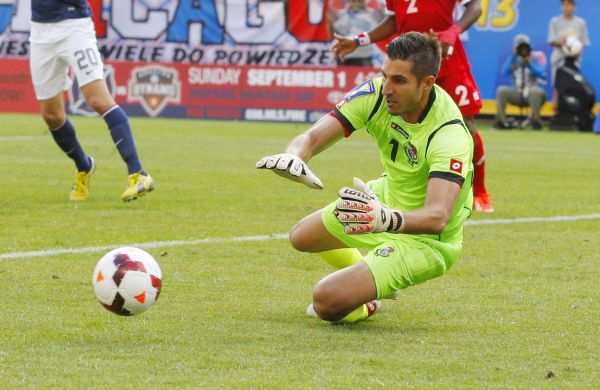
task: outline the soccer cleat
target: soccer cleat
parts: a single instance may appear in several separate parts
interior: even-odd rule
[[[89,157],[91,165],[90,171],[79,171],[75,173],[75,179],[70,191],[69,196],[70,201],[82,201],[86,200],[89,196],[89,186],[91,177],[95,170],[95,158]]]
[[[373,300],[373,301],[366,303],[367,308],[368,312],[368,317],[370,317],[374,315],[381,307],[382,306],[382,302],[377,300]]]
[[[123,201],[127,202],[138,198],[142,196],[147,192],[151,192],[154,188],[154,184],[153,180],[149,174],[145,174],[141,173],[136,173],[128,175],[128,184],[127,188],[121,197]]]
[[[513,129],[513,128],[509,122],[505,121],[498,120],[491,126],[495,129],[503,130],[506,129]]]
[[[308,305],[306,312],[307,315],[311,317],[318,318],[319,320],[319,317],[315,311],[312,303]]]
[[[368,313],[368,317],[372,316],[373,315],[380,309],[382,304],[381,301],[375,300],[366,303]],[[315,311],[314,308],[313,303],[309,304],[307,308],[306,313],[308,316],[320,319],[320,318]],[[394,295],[394,298],[391,299],[395,299],[395,293]]]
[[[533,130],[543,130],[543,125],[541,121],[537,120],[532,120],[531,122],[531,126]]]
[[[474,207],[475,211],[480,212],[489,213],[493,213],[494,211],[493,205],[491,199],[489,198],[489,194],[485,193],[475,196],[474,197]]]

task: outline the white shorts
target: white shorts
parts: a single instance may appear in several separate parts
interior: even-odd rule
[[[31,32],[30,65],[32,81],[37,99],[42,101],[53,97],[70,87],[71,81],[67,74],[70,67],[76,78],[80,87],[96,80],[103,79],[103,63],[98,49],[93,22],[90,18],[64,20],[57,23],[31,23]]]

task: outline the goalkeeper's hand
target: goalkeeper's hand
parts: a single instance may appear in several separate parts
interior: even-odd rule
[[[256,168],[261,169],[270,169],[275,173],[290,180],[304,184],[312,188],[319,189],[324,189],[321,180],[311,171],[303,160],[294,154],[284,153],[264,157],[256,163]]]
[[[399,210],[392,209],[380,202],[372,191],[359,179],[355,178],[354,185],[362,190],[353,189],[348,187],[341,188],[339,192],[340,199],[337,201],[334,213],[338,220],[345,225],[345,232],[348,234],[357,234],[387,232],[401,233],[404,229],[404,218],[403,213]]]

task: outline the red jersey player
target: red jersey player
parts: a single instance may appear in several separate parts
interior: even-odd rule
[[[466,54],[459,35],[473,25],[482,13],[480,0],[386,0],[386,17],[371,31],[361,33],[354,37],[345,37],[335,34],[337,41],[332,48],[334,55],[342,58],[360,46],[384,40],[398,34],[414,31],[436,34],[442,43],[443,58],[436,83],[449,93],[461,110],[466,124],[474,138],[475,148],[473,163],[475,170],[473,186],[475,211],[494,212],[493,207],[485,186],[485,158],[482,140],[474,125],[474,116],[479,113],[482,105],[478,88],[474,80]],[[457,4],[464,5],[465,9],[461,18],[455,22],[453,17],[454,9]]]

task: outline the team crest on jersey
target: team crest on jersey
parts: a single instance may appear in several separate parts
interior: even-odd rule
[[[391,125],[392,129],[393,129],[402,135],[405,139],[409,139],[410,137],[410,135],[396,123],[392,122]]]
[[[462,172],[463,165],[462,161],[455,159],[451,159],[450,162],[450,167],[449,167],[451,171],[461,174]]]
[[[336,105],[339,111],[344,104],[353,99],[359,96],[367,95],[375,93],[375,88],[373,84],[372,80],[367,80],[357,86],[345,95],[344,99]]]
[[[416,147],[411,143],[409,142],[405,147],[405,151],[407,158],[408,163],[412,166],[418,164],[418,156]]]
[[[378,249],[375,251],[375,255],[383,257],[387,257],[392,253],[395,251],[393,247],[385,247],[387,248],[382,248]]]
[[[178,74],[177,70],[157,65],[150,65],[152,66],[137,67],[132,70],[132,74],[128,84],[128,101],[133,102],[139,102],[147,113],[151,116],[156,116],[161,113],[168,103],[180,103],[181,99],[181,83],[178,79]]]

